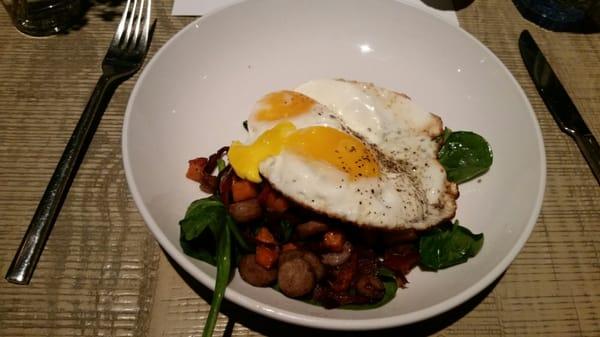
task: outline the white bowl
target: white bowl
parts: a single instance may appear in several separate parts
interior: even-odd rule
[[[215,268],[184,255],[179,245],[179,222],[190,202],[202,196],[197,185],[184,177],[188,159],[208,155],[220,147],[245,136],[242,125],[255,101],[267,92],[296,86],[310,79],[323,78],[341,78],[365,81],[408,94],[420,105],[442,117],[446,125],[455,130],[470,130],[482,134],[491,144],[495,155],[492,169],[480,179],[461,185],[457,219],[473,231],[485,233],[485,243],[479,255],[467,263],[437,272],[411,271],[409,288],[398,290],[395,300],[382,307],[365,311],[328,310],[288,298],[269,288],[255,288],[235,277],[225,293],[227,299],[249,309],[275,319],[306,326],[341,330],[383,328],[416,322],[444,312],[474,296],[497,278],[511,263],[531,233],[540,209],[545,185],[545,155],[540,130],[530,104],[519,85],[495,55],[466,32],[419,10],[393,1],[333,0],[288,1],[263,0],[244,2],[204,17],[192,23],[167,42],[145,68],[132,93],[126,113],[123,134],[123,154],[126,176],[134,199],[148,226],[166,252],[192,276],[208,287],[214,284]]]

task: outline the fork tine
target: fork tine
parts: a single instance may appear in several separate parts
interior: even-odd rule
[[[125,36],[124,35],[123,46],[125,47],[130,43],[131,39],[131,33],[136,12],[138,0],[133,0],[133,5],[131,10],[129,14],[128,13],[129,19]]]
[[[146,14],[144,18],[144,25],[139,42],[138,47],[141,51],[141,52],[145,52],[147,49],[149,37],[150,24],[151,20],[151,8],[152,0],[147,0],[146,13]]]
[[[135,48],[139,37],[140,28],[142,19],[144,16],[144,0],[141,0],[140,4],[139,5],[139,12],[136,19],[136,23],[132,39],[131,40],[131,48]]]
[[[125,29],[126,22],[128,14],[128,12],[130,4],[130,0],[127,0],[127,1],[122,17],[120,21],[116,32],[111,43],[112,46],[117,46],[121,40],[122,35]]]

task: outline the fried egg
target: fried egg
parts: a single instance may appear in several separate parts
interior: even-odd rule
[[[234,142],[231,146],[228,155],[232,167],[240,177],[256,182],[266,179],[280,192],[297,203],[318,212],[356,225],[389,230],[402,229],[426,229],[454,216],[456,210],[457,186],[447,180],[445,171],[437,159],[439,145],[435,138],[442,133],[442,123],[440,118],[421,109],[406,96],[371,84],[338,80],[316,80],[304,84],[292,91],[281,91],[268,94],[259,101],[248,119],[249,138],[246,143]]]
[[[338,129],[342,127],[340,122],[331,109],[311,98],[301,93],[294,91],[284,90],[267,94],[257,102],[251,114],[248,119],[248,126],[249,140],[251,141],[255,139],[267,130],[272,128],[279,123],[283,121],[290,121],[298,128],[302,128],[312,126],[329,126]]]

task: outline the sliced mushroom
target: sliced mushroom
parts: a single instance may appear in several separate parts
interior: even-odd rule
[[[270,285],[274,283],[277,278],[277,269],[274,268],[270,270],[263,267],[259,265],[256,261],[255,254],[249,254],[242,257],[239,264],[239,273],[243,280],[250,284],[254,286],[261,287],[265,287]]]
[[[310,264],[311,268],[315,275],[317,281],[321,280],[325,275],[326,272],[325,267],[321,262],[316,254],[313,253],[308,251],[305,251],[302,257],[302,258]]]
[[[326,223],[318,221],[308,221],[300,224],[295,227],[295,233],[299,239],[304,239],[326,231],[330,228]]]
[[[255,198],[247,200],[230,204],[229,207],[229,212],[236,222],[240,223],[247,222],[260,218],[262,214],[262,209],[257,199]]]
[[[293,259],[302,258],[304,254],[304,252],[300,250],[296,249],[295,250],[291,250],[282,252],[279,257],[279,265],[281,265],[288,261],[292,260]]]
[[[281,290],[286,296],[293,297],[300,297],[309,294],[314,288],[316,283],[315,280],[315,276],[308,262],[301,258],[294,258],[296,259],[289,260],[280,265],[278,273],[278,284]]]

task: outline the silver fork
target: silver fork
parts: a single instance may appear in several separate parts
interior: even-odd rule
[[[18,250],[6,274],[6,279],[10,282],[18,284],[28,284],[35,268],[71,183],[83,158],[104,111],[117,86],[141,68],[148,49],[150,37],[151,5],[151,0],[127,0],[123,15],[102,64],[103,72],[76,126],[51,178]]]

